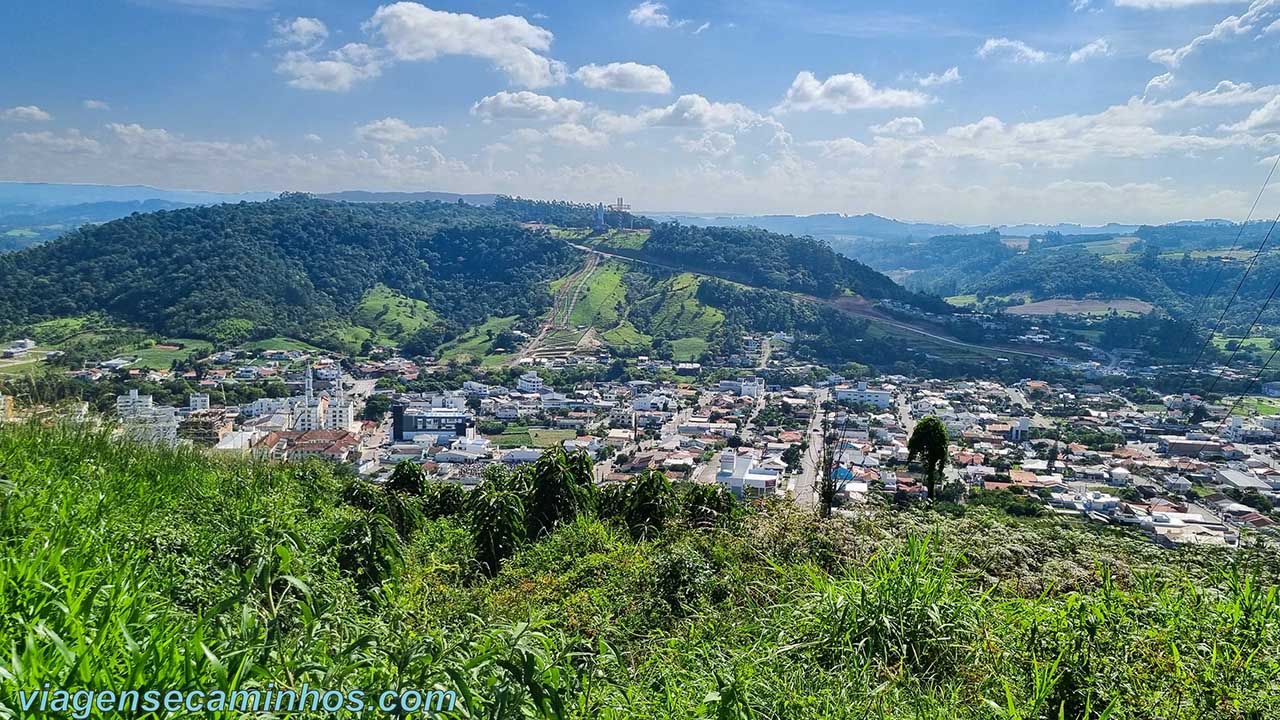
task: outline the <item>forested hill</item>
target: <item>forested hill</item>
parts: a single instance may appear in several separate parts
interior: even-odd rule
[[[50,243],[0,257],[0,336],[37,322],[102,312],[121,322],[173,337],[207,339],[226,344],[283,334],[333,348],[356,349],[378,343],[396,344],[426,353],[497,317],[531,330],[552,305],[552,282],[578,270],[585,256],[570,244],[591,234],[596,210],[590,205],[498,198],[493,206],[438,202],[360,203],[331,201],[300,194],[287,194],[272,201],[208,206],[135,215],[70,233]],[[829,297],[850,292],[937,307],[942,301],[908,292],[863,264],[836,254],[823,242],[751,229],[684,227],[611,212],[605,218],[614,227],[643,227],[647,242],[618,250],[677,269],[713,275],[763,288]],[[590,242],[602,241],[617,231],[591,235]]]
[[[15,325],[96,311],[171,335],[229,341],[264,332],[311,338],[342,330],[358,300],[379,283],[427,303],[443,324],[468,325],[491,315],[536,315],[550,305],[545,283],[574,267],[578,253],[558,239],[525,228],[489,208],[443,203],[356,204],[324,201],[302,196],[287,196],[267,202],[230,204],[137,215],[74,232],[45,245],[0,257],[0,321]]]
[[[892,299],[942,313],[953,310],[938,298],[909,292],[883,274],[858,261],[835,252],[828,242],[807,236],[785,235],[753,227],[708,227],[668,222],[658,223],[649,218],[606,210],[605,221],[608,226],[651,230],[643,243],[607,244],[608,252],[676,268],[725,278],[758,287],[828,297],[850,292],[874,299]],[[595,223],[595,208],[585,204],[539,201],[500,196],[494,205],[497,209],[523,221],[569,228],[589,228]]]

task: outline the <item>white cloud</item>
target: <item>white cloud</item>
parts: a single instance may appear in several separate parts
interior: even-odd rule
[[[562,123],[550,127],[546,132],[546,136],[555,142],[565,145],[587,148],[601,148],[608,144],[609,139],[607,134],[576,123]]]
[[[31,105],[17,106],[0,111],[0,120],[16,121],[23,122],[40,122],[52,120],[52,115],[37,106]]]
[[[446,129],[439,126],[424,126],[416,127],[397,117],[388,117],[360,126],[356,130],[356,135],[360,140],[381,145],[393,145],[441,139],[446,133]]]
[[[1172,72],[1167,72],[1160,75],[1153,77],[1147,84],[1144,91],[1144,95],[1165,90],[1172,85],[1175,78]]]
[[[711,28],[712,24],[708,21],[704,22],[695,29],[692,34],[694,35],[698,35],[702,33]]]
[[[1221,4],[1238,4],[1242,0],[1115,0],[1115,5],[1119,7],[1129,7],[1139,9],[1149,9],[1158,10],[1179,9],[1193,6]]]
[[[378,77],[381,73],[383,62],[375,49],[361,43],[350,43],[332,51],[323,59],[316,59],[307,51],[291,51],[285,54],[276,68],[276,72],[287,77],[289,86],[301,89],[344,92],[350,89],[358,82]]]
[[[802,111],[824,111],[840,114],[853,110],[921,107],[931,102],[931,97],[919,91],[877,87],[860,74],[852,73],[833,75],[822,81],[818,80],[811,71],[801,71],[796,77],[779,105],[775,107],[775,112]]]
[[[279,44],[307,48],[313,48],[324,42],[329,37],[329,31],[323,22],[318,19],[309,17],[296,17],[291,20],[277,22],[274,28],[276,36],[275,42]]]
[[[1249,83],[1239,83],[1225,80],[1218,82],[1212,90],[1191,92],[1181,98],[1157,104],[1157,107],[1177,109],[1184,107],[1222,107],[1266,102],[1280,94],[1280,85],[1271,85],[1256,87]]]
[[[90,99],[85,99],[82,104],[85,109],[96,110],[110,110],[109,104],[102,100]]]
[[[59,135],[49,131],[15,133],[8,138],[7,142],[15,145],[19,145],[34,149],[40,149],[59,154],[82,154],[97,155],[101,150],[101,146],[97,140],[83,136],[78,130],[73,129]]]
[[[1084,11],[1090,7],[1091,0],[1072,0],[1072,7],[1073,11],[1078,12]]]
[[[871,151],[867,145],[855,139],[846,137],[828,140],[805,142],[805,146],[818,148],[822,157],[829,159],[840,159],[859,158],[868,156]]]
[[[1235,124],[1223,125],[1220,129],[1225,131],[1232,132],[1259,133],[1280,131],[1280,96],[1276,96],[1260,108],[1255,109],[1243,120]]]
[[[1079,63],[1094,57],[1103,57],[1111,55],[1113,51],[1105,39],[1099,38],[1089,43],[1074,51],[1069,56],[1068,63]]]
[[[1052,57],[1049,53],[1034,48],[1022,41],[1002,37],[998,38],[988,38],[978,50],[977,56],[984,58],[994,55],[1003,54],[1019,62],[1037,64],[1045,62]]]
[[[484,97],[473,105],[471,112],[487,122],[497,118],[541,119],[566,119],[575,117],[584,111],[586,104],[580,101],[564,98],[557,99],[529,91],[500,91],[493,95]]]
[[[676,143],[687,152],[714,157],[721,157],[731,152],[736,147],[736,140],[733,135],[718,131],[708,131],[698,138],[677,138]]]
[[[633,62],[614,62],[606,65],[587,64],[579,68],[572,76],[589,88],[612,90],[624,92],[667,93],[672,90],[672,84],[669,76],[661,67],[653,65],[645,65]]]
[[[1170,68],[1176,68],[1190,55],[1204,45],[1253,32],[1261,24],[1269,21],[1274,22],[1280,7],[1280,0],[1253,0],[1247,11],[1240,15],[1232,15],[1220,21],[1208,32],[1198,36],[1179,48],[1165,48],[1154,51],[1148,56],[1151,61],[1163,64]]]
[[[924,76],[917,76],[915,79],[918,85],[925,88],[945,85],[958,82],[963,80],[957,66],[953,66],[940,74],[934,72]]]
[[[430,61],[444,55],[461,55],[488,59],[515,84],[532,88],[539,88],[563,83],[566,76],[565,64],[545,56],[550,49],[554,34],[522,17],[512,15],[484,18],[469,14],[437,11],[415,2],[399,2],[379,7],[367,23],[366,28],[385,43],[386,50],[398,61]]]
[[[713,102],[698,94],[687,94],[681,96],[668,106],[643,110],[634,115],[627,115],[601,111],[595,118],[595,125],[605,132],[616,133],[634,132],[649,127],[680,127],[727,130],[739,130],[766,122],[765,118],[742,104]]]
[[[317,134],[313,133],[309,133],[305,135],[304,134],[303,139],[310,143],[314,143],[318,144],[323,142],[323,138]]]
[[[667,14],[667,6],[663,3],[646,0],[630,10],[627,17],[632,23],[642,27],[659,28],[668,28],[679,27],[687,24],[689,20],[674,20]]]
[[[919,117],[898,117],[885,123],[870,126],[869,130],[875,135],[912,135],[921,133],[924,129],[924,122]]]

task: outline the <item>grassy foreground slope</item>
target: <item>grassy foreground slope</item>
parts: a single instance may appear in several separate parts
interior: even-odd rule
[[[579,459],[559,457],[492,484],[500,489],[463,502],[438,489],[418,498],[363,485],[325,466],[250,464],[140,448],[69,430],[16,427],[0,433],[0,715],[17,715],[15,690],[43,686],[102,689],[287,687],[453,689],[460,699],[453,717],[678,718],[1046,717],[1274,718],[1280,697],[1280,615],[1275,554],[1162,551],[1136,538],[1039,520],[1017,522],[976,509],[957,519],[933,513],[877,511],[863,518],[821,522],[785,503],[733,509],[712,493],[656,484],[661,500],[644,504],[642,492],[591,494],[564,476],[582,471]],[[494,539],[491,523],[528,518],[533,528],[561,498],[582,500],[577,517],[563,517],[535,541],[512,538],[514,553],[492,578],[477,567],[477,538]]]

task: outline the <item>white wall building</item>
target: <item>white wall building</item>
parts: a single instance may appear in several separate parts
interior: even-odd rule
[[[529,372],[520,376],[517,384],[517,388],[520,392],[531,393],[540,393],[544,390],[545,386],[540,376],[535,372]]]
[[[732,450],[725,450],[720,455],[720,463],[716,478],[717,483],[739,497],[754,497],[773,494],[778,490],[781,473],[776,469],[764,466],[756,457],[750,454],[740,454]]]
[[[838,387],[834,389],[833,395],[836,402],[849,402],[857,404],[869,404],[881,408],[888,408],[892,403],[892,393],[884,390],[870,390],[866,382],[859,382],[856,387]]]

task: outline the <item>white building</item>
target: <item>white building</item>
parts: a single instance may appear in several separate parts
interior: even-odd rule
[[[130,390],[129,394],[117,396],[116,404],[117,412],[120,416],[125,436],[136,442],[175,446],[177,442],[178,419],[175,408],[155,405],[151,395],[139,395],[136,388]]]
[[[777,493],[781,476],[780,470],[764,466],[754,455],[745,453],[740,454],[732,450],[725,450],[720,455],[720,463],[716,478],[717,483],[739,497],[756,497]]]
[[[892,393],[884,390],[870,390],[866,382],[859,382],[856,388],[845,386],[835,388],[833,393],[834,399],[838,402],[848,402],[856,404],[869,404],[883,409],[889,407],[892,403]]]
[[[118,415],[123,419],[130,417],[136,414],[150,409],[154,407],[153,397],[150,395],[140,395],[137,389],[135,388],[130,390],[128,394],[117,396],[116,403],[116,410]]]
[[[535,372],[529,372],[520,376],[517,384],[517,388],[520,392],[540,394],[544,390],[545,386],[540,376]]]
[[[744,397],[759,398],[765,393],[766,385],[763,379],[759,378],[743,378],[735,380],[722,380],[719,385],[719,390],[723,392],[731,392]]]
[[[210,395],[203,393],[191,393],[189,397],[188,405],[189,409],[193,411],[206,410],[210,408]]]

